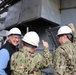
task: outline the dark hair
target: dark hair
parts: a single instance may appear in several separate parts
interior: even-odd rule
[[[70,34],[62,34],[57,36],[59,37],[65,35],[67,35],[67,37],[72,43],[73,41],[73,34],[69,33]]]
[[[32,48],[37,48],[37,46],[32,45],[26,42],[22,41],[25,46]]]
[[[67,34],[67,38],[72,42],[73,42],[73,35],[71,34]]]

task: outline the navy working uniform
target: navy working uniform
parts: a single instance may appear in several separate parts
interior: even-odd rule
[[[54,66],[54,75],[76,75],[76,40],[75,42],[76,38],[76,31],[74,31],[74,32],[73,36],[74,34],[74,39],[73,44],[71,41],[67,41],[59,46],[55,51],[54,56],[54,62],[53,60]],[[60,38],[64,36],[64,33],[63,36],[61,34]],[[68,29],[63,29],[66,30]],[[62,30],[61,29],[61,31],[62,31]]]
[[[42,54],[38,53],[34,53],[34,52],[36,49],[38,45],[39,41],[39,35],[38,37],[37,33],[33,32],[29,32],[27,33],[26,33],[22,40],[24,41],[25,45],[24,46],[20,51],[13,54],[11,60],[11,65],[12,75],[42,75],[41,70],[42,69],[49,67],[50,67],[51,64],[52,66],[52,55],[49,50],[49,47],[46,45],[44,45],[48,43],[44,42],[43,41],[44,49],[44,53]]]

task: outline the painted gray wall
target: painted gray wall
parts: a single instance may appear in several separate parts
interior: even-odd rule
[[[60,24],[61,23],[60,20],[60,13],[59,9],[60,7],[59,0],[42,0],[42,11],[41,16],[53,22]]]
[[[60,24],[60,14],[59,7],[60,9],[59,0],[21,0],[21,1],[17,3],[10,7],[9,8],[8,13],[6,17],[5,23],[4,24],[6,29],[6,27],[10,27],[15,25],[20,24],[24,22],[25,22],[37,19],[38,18],[43,18],[50,21],[54,22],[58,24]]]
[[[62,3],[61,7],[62,11],[61,9],[61,25],[64,25],[72,22],[75,26],[76,28],[76,0],[70,0],[72,1],[68,0],[62,0],[61,5]],[[63,8],[64,8],[64,9],[63,10]]]

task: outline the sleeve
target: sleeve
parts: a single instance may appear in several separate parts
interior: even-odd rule
[[[63,49],[57,49],[54,54],[54,59],[53,57],[54,60],[53,62],[54,66],[54,75],[64,75],[66,67],[66,62],[65,53]]]
[[[43,54],[40,54],[40,53],[32,53],[32,54],[28,53],[28,57],[25,58],[26,59],[26,62],[28,62],[28,63],[25,63],[27,68],[28,67],[29,68],[28,70],[29,70],[31,73],[32,71],[38,71],[39,69],[43,69],[43,68],[49,67],[50,65],[52,65],[52,54],[50,53],[49,48],[46,48],[44,49],[44,53]],[[16,69],[19,69],[17,67],[21,68],[18,66],[19,64],[16,64],[18,59],[18,56],[17,56],[18,52],[13,54],[11,58],[11,70],[16,70]],[[19,54],[19,57],[20,57],[20,54]],[[30,66],[28,67],[28,65]],[[24,55],[23,56],[24,57]],[[22,54],[21,54],[22,55]],[[16,60],[15,60],[16,59]],[[20,60],[20,59],[19,59]],[[24,63],[23,63],[24,64]],[[30,68],[29,68],[30,67]]]
[[[76,29],[73,33],[73,43],[76,43]]]
[[[10,59],[8,51],[6,49],[2,49],[1,51],[0,49],[0,75],[7,75],[4,70],[7,66],[9,59]]]
[[[49,52],[49,48],[44,48],[44,52],[41,56],[41,53],[38,59],[42,61],[37,63],[39,64],[36,65],[37,68],[41,68],[41,69],[49,67],[52,65],[52,55],[50,51]]]

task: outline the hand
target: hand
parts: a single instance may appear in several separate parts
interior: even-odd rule
[[[42,39],[42,43],[45,48],[49,47],[48,42],[47,42],[43,40]]]
[[[75,30],[73,23],[69,23],[68,25],[69,29],[70,27],[72,31],[76,31]]]

